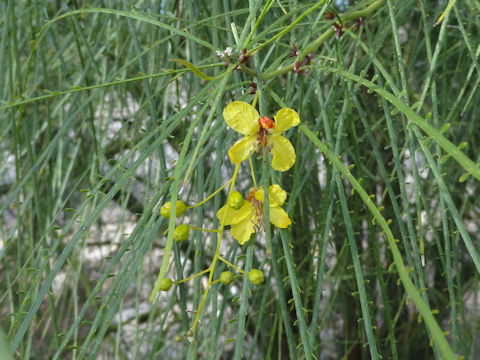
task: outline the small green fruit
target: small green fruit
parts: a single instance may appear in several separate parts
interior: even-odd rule
[[[248,277],[251,283],[255,285],[259,285],[263,283],[264,281],[264,275],[262,271],[261,270],[253,269],[248,273]]]
[[[169,291],[173,284],[173,281],[169,278],[164,278],[160,280],[160,284],[159,289],[162,291]]]
[[[181,242],[187,240],[189,237],[189,232],[190,228],[189,226],[185,224],[182,224],[175,228],[173,236],[176,242]]]
[[[160,212],[161,216],[165,218],[169,218],[170,216],[171,206],[171,202],[168,202],[161,206]],[[176,217],[177,217],[183,214],[186,210],[186,206],[181,200],[177,200],[176,207]]]
[[[229,271],[225,271],[221,273],[220,278],[220,282],[224,285],[228,285],[233,282],[234,278],[234,275]]]
[[[240,192],[236,191],[234,191],[229,195],[228,202],[228,206],[236,210],[240,209],[243,205],[245,201],[245,200]]]

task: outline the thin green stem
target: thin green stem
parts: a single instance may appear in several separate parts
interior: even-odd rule
[[[362,199],[365,204],[386,236],[400,279],[406,291],[423,318],[432,335],[432,339],[436,342],[444,356],[448,360],[452,360],[456,358],[444,334],[432,314],[431,310],[421,297],[418,290],[414,286],[406,268],[392,232],[386,220],[375,205],[370,197],[341,161],[330,151],[328,147],[321,142],[308,128],[304,123],[299,125],[300,130],[305,134],[340,172],[349,182]]]
[[[220,255],[218,259],[234,269],[242,274],[247,274],[243,270],[237,267],[233,264],[221,256]]]
[[[254,186],[254,188],[258,188],[255,176],[253,165],[252,161],[251,156],[248,158],[249,162],[250,170],[252,179]]]
[[[210,229],[197,227],[192,225],[187,225],[191,228],[199,231],[206,232],[213,232],[217,233],[220,231],[217,229]]]
[[[177,280],[172,283],[177,284],[183,283],[200,276],[211,271],[211,268],[208,268],[198,273],[192,275],[186,278],[179,280]]]
[[[291,30],[306,16],[319,7],[323,4],[324,4],[326,0],[321,0],[321,1],[314,5],[309,9],[302,14],[293,22],[283,30],[278,33],[274,36],[268,40],[249,51],[248,50],[247,55],[252,55],[250,54],[255,53],[266,46],[267,45],[275,41],[283,36]]]
[[[202,205],[207,202],[221,191],[229,184],[230,184],[232,180],[230,179],[225,183],[218,189],[206,198],[200,202],[193,205],[187,206],[186,207],[187,209],[191,209],[199,206]]]
[[[335,35],[335,29],[330,28],[323,33],[319,37],[304,48],[294,62],[288,65],[276,70],[262,74],[261,78],[265,81],[271,79],[275,78],[288,72],[292,70],[295,64],[295,61],[301,62],[307,55],[315,53],[317,50],[323,43],[334,35]],[[365,18],[371,15],[377,10],[384,4],[386,0],[376,0],[371,4],[364,9],[347,14],[342,17],[344,22],[346,22],[360,18],[360,17]]]
[[[215,254],[212,261],[211,265],[209,269],[209,277],[207,285],[196,314],[193,324],[191,328],[192,333],[194,333],[200,319],[200,317],[213,281],[213,278],[216,264],[219,259],[220,255],[220,251],[222,239],[223,230],[226,218],[227,212],[224,212],[223,216],[221,220],[219,228],[217,244]],[[240,168],[240,164],[238,164],[235,169],[234,173],[231,179],[231,185],[229,195],[232,193],[235,185],[238,172]]]

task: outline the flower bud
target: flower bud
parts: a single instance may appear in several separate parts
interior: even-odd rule
[[[178,334],[174,337],[175,342],[180,343],[178,342],[182,342],[183,338],[183,336]]]
[[[248,276],[249,279],[251,283],[255,285],[259,285],[263,283],[264,281],[264,275],[262,271],[257,269],[253,269],[249,271]]]
[[[162,291],[167,291],[171,288],[173,283],[171,279],[169,278],[164,278],[160,280],[159,289]]]
[[[229,195],[228,202],[228,206],[236,210],[240,209],[243,205],[245,201],[245,200],[240,192],[236,191],[234,191]]]
[[[187,240],[189,237],[189,232],[190,228],[189,226],[185,224],[182,224],[175,228],[173,236],[176,242],[181,242]]]
[[[228,285],[233,282],[234,278],[233,273],[229,271],[225,271],[221,273],[220,278],[220,282],[224,285]]]
[[[171,202],[168,202],[161,206],[160,212],[161,216],[165,218],[169,218],[170,216],[171,206]],[[176,217],[177,217],[183,214],[186,210],[186,206],[181,200],[177,200],[176,207]]]

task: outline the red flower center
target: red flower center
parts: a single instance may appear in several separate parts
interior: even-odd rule
[[[262,117],[258,120],[261,128],[267,130],[273,128],[274,128],[275,124],[274,120],[273,120],[266,116]]]
[[[258,138],[258,142],[261,147],[263,151],[268,148],[268,140],[267,136],[270,132],[267,130],[274,128],[275,124],[274,120],[273,120],[266,116],[265,116],[258,119],[259,127]]]

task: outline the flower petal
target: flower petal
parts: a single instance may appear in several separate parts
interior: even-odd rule
[[[284,137],[280,135],[270,135],[269,140],[272,144],[271,153],[273,157],[272,162],[272,166],[274,170],[281,171],[285,171],[291,168],[295,162],[296,157],[294,149],[289,140]]]
[[[264,200],[264,190],[262,185],[255,193],[254,196],[257,200],[262,202],[263,204]]]
[[[281,207],[275,206],[274,207],[270,207],[270,222],[274,225],[280,228],[284,228],[288,227],[291,223],[291,221],[288,216],[288,215]]]
[[[275,122],[275,126],[273,129],[273,134],[279,134],[287,130],[291,127],[298,125],[300,122],[299,116],[295,110],[287,108],[282,108],[284,109],[280,109],[274,117]]]
[[[232,208],[228,207],[228,205],[223,206],[217,213],[216,215],[220,222],[221,222],[226,211],[224,226],[225,225],[231,225],[236,224],[247,218],[251,219],[253,216],[253,208],[250,202],[246,201],[240,209],[236,210]]]
[[[286,193],[279,185],[275,184],[274,184],[270,186],[268,191],[269,193],[269,198],[270,200],[272,205],[282,205],[286,199],[287,194]]]
[[[244,135],[252,135],[258,133],[259,129],[258,119],[260,118],[259,114],[254,107],[247,103],[239,101],[236,101],[229,103],[223,111],[223,116],[227,124],[234,130]]]
[[[286,198],[286,193],[279,185],[275,184],[270,186],[268,191],[269,193],[269,202],[270,206],[278,206],[282,205]],[[260,188],[255,194],[255,198],[259,201],[264,202],[264,193],[263,188]]]
[[[235,164],[239,164],[249,156],[251,155],[255,148],[255,144],[257,140],[256,136],[247,136],[237,142],[227,151],[231,161]]]
[[[230,230],[231,235],[238,241],[240,245],[242,245],[250,239],[251,235],[251,234],[255,232],[254,227],[253,221],[252,217],[247,217],[240,222],[232,226]]]

